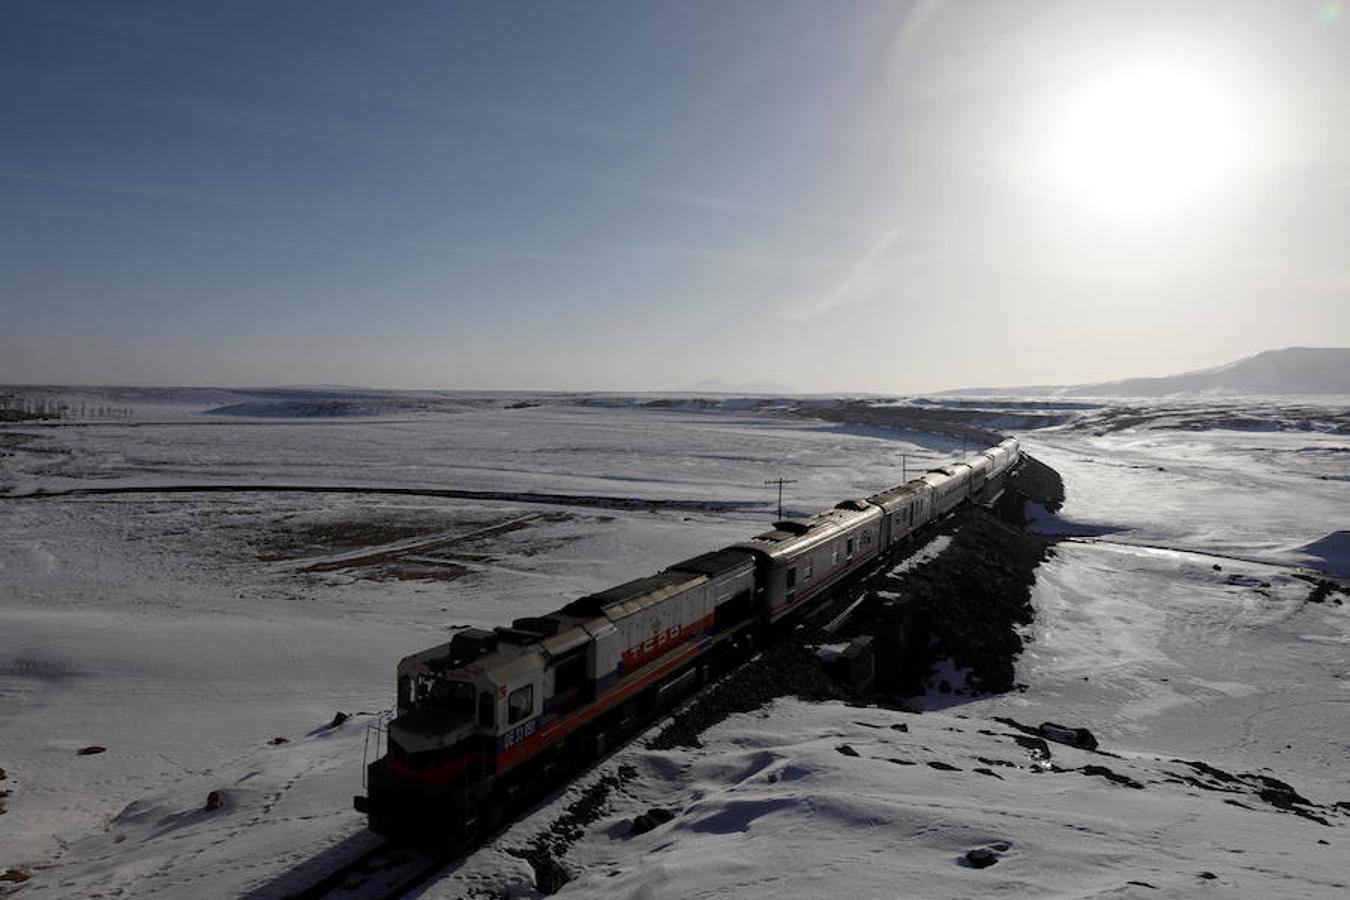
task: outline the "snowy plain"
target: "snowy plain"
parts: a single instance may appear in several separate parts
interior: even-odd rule
[[[788,512],[804,513],[889,486],[961,449],[954,438],[813,420],[779,405],[674,403],[656,407],[624,398],[484,397],[308,417],[219,412],[232,397],[129,395],[127,420],[0,427],[0,791],[0,873],[12,867],[32,877],[8,888],[23,896],[284,896],[322,863],[374,843],[349,801],[359,791],[366,721],[390,704],[397,658],[446,639],[451,625],[500,625],[744,537],[775,517],[772,477],[789,477]],[[1068,502],[1036,527],[1066,536],[1039,571],[1029,646],[1016,671],[1026,691],[956,703],[949,697],[920,715],[786,701],[715,727],[700,749],[652,752],[637,741],[602,765],[640,771],[568,856],[571,896],[1185,896],[1211,888],[1232,896],[1336,897],[1346,891],[1350,785],[1350,628],[1346,606],[1307,603],[1301,566],[1334,570],[1345,560],[1306,551],[1348,526],[1350,435],[1321,429],[1075,428],[1073,418],[1023,436],[1030,450],[1065,476]],[[557,798],[423,891],[425,897],[534,896],[529,865],[507,853],[544,827],[582,784]],[[1056,773],[1028,756],[993,717],[1088,725],[1140,790],[1079,772],[1091,754],[1055,747]],[[1279,778],[1329,810],[1327,826],[1253,800],[1177,783],[1178,758]],[[500,491],[496,500],[370,493],[299,493],[285,487]],[[638,838],[626,836],[631,817],[658,804],[677,812],[676,820]],[[1004,841],[998,865],[980,871],[960,864],[966,849]],[[586,496],[585,505],[511,499],[532,492]],[[233,486],[249,491],[167,493],[164,489]],[[127,493],[60,493],[94,487]],[[203,809],[212,790],[224,805]]]

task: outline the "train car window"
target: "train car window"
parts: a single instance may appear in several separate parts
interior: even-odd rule
[[[508,724],[513,724],[530,716],[533,710],[533,690],[532,685],[526,685],[510,694],[508,702]]]
[[[474,714],[475,706],[476,688],[471,682],[461,681],[447,682],[439,679],[431,683],[431,698],[436,706],[471,720]]]
[[[554,695],[561,695],[581,687],[585,679],[586,671],[585,667],[586,661],[584,653],[579,653],[572,657],[558,662],[555,667]]]
[[[400,709],[409,707],[412,702],[411,680],[409,676],[405,675],[399,675],[397,682],[397,702]]]
[[[810,580],[813,576],[813,564],[808,562],[804,567],[803,576],[803,581]]]
[[[786,586],[788,590],[790,590],[795,587],[797,579],[797,570],[795,567],[787,568],[786,579]]]
[[[855,542],[853,538],[849,538],[846,542],[846,558],[851,559],[854,553]]]
[[[495,699],[492,693],[488,691],[484,691],[479,694],[478,703],[478,718],[480,727],[492,730],[495,726]]]

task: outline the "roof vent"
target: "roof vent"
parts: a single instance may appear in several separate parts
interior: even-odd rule
[[[774,523],[774,527],[778,530],[793,534],[800,535],[807,533],[812,526],[808,523],[792,520],[785,520]]]
[[[465,662],[471,661],[484,654],[492,652],[497,646],[497,636],[491,632],[476,628],[468,628],[454,635],[450,641],[449,654],[452,658]]]
[[[499,626],[493,630],[497,638],[502,643],[517,645],[524,645],[539,642],[543,636],[538,633],[509,627]]]
[[[560,624],[556,619],[548,617],[528,617],[515,619],[512,625],[513,629],[532,633],[545,637],[552,637],[558,633]]]

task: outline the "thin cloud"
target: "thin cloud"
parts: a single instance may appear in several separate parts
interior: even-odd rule
[[[730,213],[801,223],[854,234],[868,233],[866,227],[855,223],[774,207],[756,205],[719,196],[647,186],[601,174],[579,174],[574,177],[584,177],[608,189],[638,197],[668,204],[701,208]]]
[[[782,256],[738,251],[724,248],[668,245],[645,245],[633,248],[635,253],[700,261],[738,264],[755,267],[773,268],[794,267],[820,267],[837,266],[845,261],[836,258],[805,256]]]
[[[900,238],[901,232],[894,228],[888,228],[881,233],[867,252],[851,269],[844,279],[812,305],[795,313],[792,317],[805,320],[818,318],[842,306],[870,298],[877,290],[876,275],[877,262],[885,256]]]

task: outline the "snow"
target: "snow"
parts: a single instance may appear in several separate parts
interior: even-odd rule
[[[1336,830],[1268,808],[1239,809],[1223,801],[1233,797],[1166,782],[1187,767],[1154,755],[1126,753],[1115,759],[1054,744],[1052,761],[1066,772],[1038,768],[1006,727],[990,722],[977,710],[917,715],[781,699],[762,712],[730,718],[697,750],[632,752],[626,759],[642,771],[637,792],[618,801],[610,818],[597,824],[571,855],[582,875],[563,895],[629,897],[822,897],[826,896],[997,897],[1190,896],[1203,886],[1202,872],[1213,872],[1216,890],[1235,896],[1326,897],[1345,887],[1344,840]],[[628,837],[627,820],[652,805],[676,811],[675,820],[642,836]],[[995,868],[979,871],[962,863],[967,850],[1005,844]],[[1074,770],[1101,764],[1146,786],[1138,791]],[[426,896],[456,896],[453,881]],[[529,885],[513,883],[516,893],[526,895]],[[1316,844],[1329,835],[1332,847]]]
[[[771,477],[790,477],[789,513],[808,512],[897,483],[902,452],[911,470],[951,453],[951,439],[828,424],[734,401],[671,410],[620,397],[581,401],[452,397],[454,411],[295,420],[201,417],[200,411],[240,400],[221,391],[154,405],[127,394],[132,421],[0,429],[32,439],[0,443],[0,490],[16,495],[81,487],[254,486],[432,487],[745,503],[707,510],[601,508],[353,494],[141,493],[0,499],[0,791],[0,868],[28,868],[19,896],[280,896],[307,883],[319,864],[356,855],[373,841],[349,803],[360,785],[366,723],[390,704],[396,660],[445,639],[451,625],[499,625],[739,539],[774,517]],[[1166,781],[1181,758],[1282,778],[1319,805],[1350,800],[1343,764],[1350,754],[1349,606],[1309,603],[1299,568],[1343,566],[1349,436],[1332,432],[1129,428],[1102,434],[1067,424],[1023,435],[1029,449],[1064,475],[1069,497],[1057,514],[1038,513],[1037,527],[1067,536],[1037,574],[1035,619],[1016,677],[1028,690],[912,714],[784,701],[717,726],[698,750],[650,751],[635,742],[603,765],[635,765],[641,774],[564,860],[578,875],[563,896],[1180,896],[1208,886],[1236,896],[1327,897],[1344,890],[1347,815],[1329,813],[1330,828],[1259,802]],[[426,889],[425,897],[455,897],[484,888],[531,897],[529,866],[507,853],[545,825],[580,787],[570,789]],[[1138,791],[1080,771],[1040,772],[995,716],[1087,726],[1119,760],[1055,745],[1053,761],[1065,769],[1100,763],[1145,785]],[[627,820],[654,805],[678,817],[642,837],[627,837]],[[961,865],[962,853],[1001,840],[1011,844],[990,870]],[[372,521],[390,537],[347,545],[323,535]],[[415,567],[428,561],[465,570],[437,581]],[[222,793],[222,809],[203,809],[209,791]],[[372,546],[395,561],[366,562]],[[319,560],[351,567],[304,571]],[[353,718],[328,728],[339,709]]]

